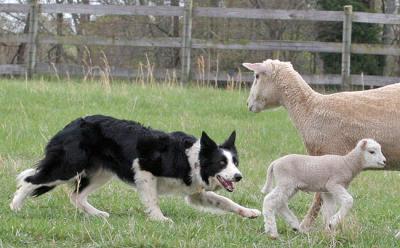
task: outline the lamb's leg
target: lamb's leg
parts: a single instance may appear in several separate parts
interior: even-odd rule
[[[311,227],[317,217],[320,210],[322,204],[322,200],[321,196],[319,192],[315,193],[312,204],[309,209],[306,215],[300,225],[300,229],[305,232],[307,232]]]
[[[146,209],[145,211],[149,218],[153,220],[160,221],[168,221],[172,222],[172,220],[164,216],[159,207],[158,202],[157,183],[157,179],[149,172],[141,170],[137,170],[135,176],[135,181],[138,193],[142,202]]]
[[[331,217],[335,214],[336,206],[336,204],[332,194],[328,193],[321,193],[321,195],[323,202],[321,210],[323,218],[325,224],[327,229],[329,229],[329,221]]]
[[[351,208],[353,204],[353,198],[343,186],[337,184],[333,184],[333,185],[328,184],[327,186],[327,190],[332,194],[335,199],[340,205],[339,211],[333,216],[330,218],[329,223],[329,228],[331,229],[335,228],[340,221],[342,221],[345,216]]]
[[[278,211],[285,220],[291,227],[294,231],[300,231],[300,224],[297,218],[293,212],[289,209],[287,204],[284,204]]]
[[[260,211],[256,209],[250,209],[242,206],[234,202],[228,198],[221,196],[213,192],[209,191],[198,193],[191,195],[186,198],[187,202],[194,206],[199,206],[205,208],[205,210],[211,210],[211,212],[231,212],[239,214],[243,217],[250,218],[255,218],[261,215]]]
[[[275,215],[279,210],[282,206],[286,205],[289,198],[293,191],[278,186],[265,196],[263,204],[263,211],[265,231],[268,234],[274,239],[278,238],[278,234]]]

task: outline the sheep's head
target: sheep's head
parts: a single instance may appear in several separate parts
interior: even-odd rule
[[[362,140],[358,142],[357,147],[360,148],[363,154],[364,160],[364,168],[384,168],[386,161],[386,159],[382,153],[381,149],[381,145],[379,143],[372,139],[362,139]]]
[[[276,67],[281,63],[287,64],[287,62],[281,62],[277,60],[271,60],[269,59],[261,63],[243,63],[242,65],[248,69],[254,72],[255,76],[250,92],[250,94],[247,101],[247,105],[250,111],[255,112],[259,112],[265,109],[276,107],[281,105],[280,102],[280,93],[277,86],[277,82],[275,82]]]

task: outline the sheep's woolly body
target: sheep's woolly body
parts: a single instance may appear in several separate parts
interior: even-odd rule
[[[283,62],[276,60],[267,60],[262,63],[244,63],[243,65],[261,76],[253,84],[248,101],[250,111],[257,112],[269,108],[282,105],[286,108],[295,126],[299,131],[309,155],[316,155],[333,154],[344,155],[352,149],[357,141],[365,137],[373,138],[381,144],[389,165],[384,170],[400,170],[400,122],[400,84],[394,84],[377,89],[353,92],[345,92],[326,95],[319,94],[311,89],[289,62]],[[318,192],[315,196],[314,201],[301,225],[304,229],[308,229],[318,214],[321,202]],[[400,231],[397,236],[400,238]]]
[[[379,142],[388,160],[387,170],[400,170],[400,117],[400,84],[394,84],[377,89],[362,91],[337,93],[329,95],[323,95],[313,91],[289,63],[273,61],[275,77],[274,83],[281,93],[281,103],[287,110],[294,124],[299,131],[310,155],[336,154],[343,155],[351,151],[357,141],[365,137],[373,138]]]

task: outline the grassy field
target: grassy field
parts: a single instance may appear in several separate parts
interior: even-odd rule
[[[237,143],[241,161],[240,168],[244,176],[234,193],[220,192],[243,205],[260,209],[263,197],[259,190],[265,179],[266,167],[272,160],[289,153],[304,153],[304,148],[284,109],[280,109],[256,114],[248,112],[245,105],[248,91],[232,91],[204,88],[190,88],[151,86],[142,87],[129,84],[117,83],[108,88],[94,83],[59,82],[11,80],[0,80],[0,188],[0,247],[293,247],[398,247],[400,243],[394,239],[395,230],[400,227],[399,174],[394,172],[366,172],[361,174],[349,188],[355,199],[355,205],[341,230],[335,236],[325,233],[320,219],[309,235],[295,233],[279,219],[278,227],[282,238],[273,242],[264,235],[262,218],[254,219],[244,219],[232,214],[220,215],[199,212],[191,208],[180,197],[164,197],[161,201],[161,208],[166,215],[174,220],[175,224],[158,223],[147,220],[136,192],[126,185],[116,180],[102,188],[89,199],[95,206],[110,213],[110,218],[106,220],[86,216],[78,211],[69,203],[68,194],[70,189],[65,185],[36,199],[28,199],[22,211],[17,214],[11,212],[8,206],[15,189],[14,177],[19,171],[32,166],[41,158],[44,147],[49,138],[70,121],[80,116],[100,113],[139,121],[154,128],[170,131],[180,130],[199,136],[203,129],[220,143],[234,130],[238,132]],[[301,193],[289,205],[301,219],[311,202],[312,195]]]

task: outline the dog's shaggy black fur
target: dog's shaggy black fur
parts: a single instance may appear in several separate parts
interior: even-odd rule
[[[75,183],[75,190],[70,194],[71,204],[91,215],[109,217],[108,213],[95,208],[87,200],[88,196],[107,182],[115,175],[120,179],[137,188],[141,200],[146,208],[146,212],[151,219],[163,221],[170,220],[163,215],[158,205],[158,194],[175,193],[186,195],[188,202],[193,205],[236,213],[244,217],[253,218],[261,215],[258,210],[245,208],[222,196],[210,192],[222,187],[231,192],[235,190],[234,183],[240,181],[242,177],[241,173],[238,169],[238,158],[235,146],[235,132],[221,145],[217,145],[204,131],[200,139],[182,132],[167,133],[149,128],[133,121],[121,120],[106,116],[96,115],[74,120],[52,138],[46,146],[44,159],[40,161],[36,168],[26,170],[17,175],[18,188],[10,205],[12,210],[18,211],[28,196],[38,196],[51,190],[58,185],[69,182]]]
[[[166,133],[145,127],[135,121],[120,120],[106,116],[96,115],[78,119],[73,121],[51,139],[46,147],[45,158],[39,162],[37,169],[38,173],[25,179],[28,183],[37,184],[45,184],[60,180],[66,181],[85,171],[79,182],[79,192],[90,183],[90,176],[92,171],[96,171],[101,167],[114,173],[122,180],[134,184],[134,173],[132,165],[134,159],[138,157],[141,169],[151,172],[155,176],[176,178],[181,180],[187,185],[191,184],[190,166],[184,151],[196,142],[196,138],[181,132]],[[38,196],[50,190],[55,187],[43,186],[34,191],[33,195]],[[209,171],[204,170],[204,178],[208,178]]]

